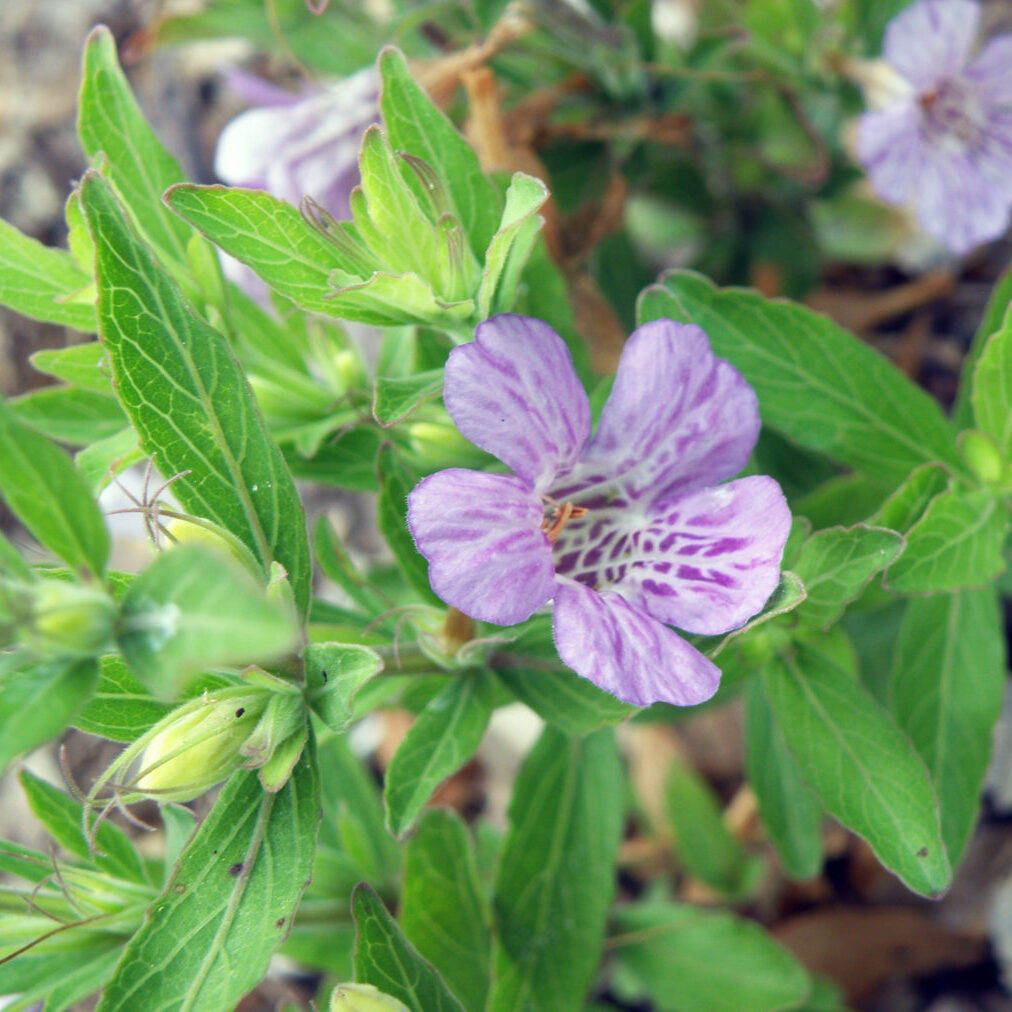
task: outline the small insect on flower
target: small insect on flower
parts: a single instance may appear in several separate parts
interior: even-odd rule
[[[718,668],[668,627],[673,625],[697,634],[730,632],[760,610],[778,583],[780,561],[790,526],[790,513],[777,483],[769,477],[753,476],[726,482],[745,466],[761,427],[755,394],[737,370],[713,354],[703,330],[664,319],[643,325],[629,338],[595,436],[591,437],[590,406],[564,342],[545,322],[521,316],[500,315],[478,326],[474,342],[452,350],[446,367],[444,402],[461,434],[514,470],[511,475],[452,468],[428,476],[409,495],[408,524],[420,552],[429,560],[431,586],[444,601],[476,619],[500,625],[516,624],[553,601],[555,643],[565,664],[622,700],[642,705],[658,701],[690,706],[711,696],[719,683]]]
[[[888,23],[883,40],[883,53],[892,83],[879,108],[864,114],[859,121],[857,154],[878,194],[890,204],[911,205],[923,229],[957,255],[1005,233],[1012,208],[1012,35],[1000,35],[983,44],[974,56],[981,12],[977,0],[917,0]]]

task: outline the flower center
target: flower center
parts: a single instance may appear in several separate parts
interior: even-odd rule
[[[586,515],[588,510],[584,507],[576,506],[571,502],[559,503],[546,497],[546,504],[552,508],[552,512],[545,516],[542,522],[541,527],[550,542],[554,545],[560,534],[570,519],[577,519]]]
[[[970,88],[955,79],[943,82],[933,89],[920,95],[918,101],[922,111],[924,130],[932,140],[959,149],[970,147],[977,143],[984,129],[982,106]]]

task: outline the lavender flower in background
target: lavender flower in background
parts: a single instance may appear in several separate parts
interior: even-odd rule
[[[859,120],[857,152],[878,194],[890,204],[911,204],[923,229],[957,255],[1005,233],[1012,208],[1012,35],[1003,35],[986,42],[973,57],[980,19],[980,5],[974,0],[919,0],[888,22],[883,39],[883,57],[900,78],[891,100],[880,110],[867,112]]]
[[[219,136],[214,167],[218,177],[230,185],[264,190],[297,206],[308,195],[338,220],[350,218],[350,193],[359,181],[358,157],[363,133],[379,119],[380,77],[372,65],[327,88],[311,87],[299,93],[288,92],[252,75],[233,70],[227,78],[232,89],[253,107],[229,122]],[[265,305],[269,302],[268,288],[249,267],[230,257],[221,256],[226,275],[255,300]]]
[[[454,468],[427,476],[409,495],[408,524],[420,552],[429,560],[432,588],[445,601],[477,619],[501,625],[518,624],[554,598],[554,636],[560,656],[572,669],[623,700],[643,706],[659,700],[684,706],[699,703],[717,691],[719,669],[667,626],[702,634],[720,634],[738,627],[761,608],[778,583],[780,561],[790,526],[790,511],[775,480],[757,475],[718,485],[744,468],[761,426],[755,394],[736,368],[713,355],[703,330],[664,319],[638,327],[625,346],[612,390],[592,439],[590,406],[563,341],[546,323],[522,316],[500,315],[478,326],[474,343],[455,348],[447,362],[444,395],[447,410],[464,436],[514,470],[510,475]]]
[[[231,121],[219,136],[214,168],[219,177],[230,185],[262,189],[297,206],[305,195],[313,198],[337,219],[350,217],[349,195],[359,179],[358,155],[363,134],[370,125],[378,121],[379,74],[372,65],[331,86],[292,93],[249,75],[233,72],[228,81],[236,92],[254,106]]]

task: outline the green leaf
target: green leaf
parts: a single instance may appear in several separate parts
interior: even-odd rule
[[[990,757],[992,732],[1000,710],[1005,679],[1005,649],[998,604],[992,588],[910,600],[901,627],[889,683],[889,706],[900,727],[906,732],[928,767],[940,804],[942,836],[954,868],[960,860],[976,818],[981,787]]]
[[[493,706],[493,681],[483,671],[458,676],[425,706],[405,736],[387,768],[384,794],[389,832],[398,837],[405,835],[438,785],[470,759],[480,742],[491,715]]]
[[[77,387],[60,385],[38,389],[8,402],[11,409],[22,421],[53,440],[74,446],[84,446],[116,435],[124,429],[129,423],[119,404],[112,395],[111,386],[103,393]]]
[[[943,461],[957,474],[967,471],[956,449],[954,431],[943,416],[938,404],[877,352],[823,316],[797,304],[779,300],[770,301],[751,291],[715,288],[701,275],[677,270],[643,292],[639,304],[640,322],[666,317],[699,325],[708,334],[714,352],[739,368],[758,395],[764,423],[798,443],[823,452],[871,476],[898,479],[923,462]]]
[[[715,658],[724,651],[726,647],[756,628],[778,617],[796,610],[807,599],[807,589],[797,574],[784,568],[780,575],[780,581],[761,611],[742,626],[728,633],[714,646],[706,646],[704,638],[697,647],[710,658]],[[785,557],[792,546],[789,539]],[[807,530],[806,526],[799,536],[803,537]],[[803,530],[796,526],[794,530]]]
[[[557,655],[550,622],[535,622],[521,633],[505,650],[493,657],[495,674],[512,695],[565,735],[572,737],[581,737],[599,729],[616,724],[639,711],[634,705],[623,702],[562,665]]]
[[[903,549],[903,537],[892,530],[859,524],[849,528],[837,527],[819,531],[806,541],[793,567],[803,582],[807,595],[797,610],[797,617],[825,629],[838,619],[848,603],[857,598],[870,579],[893,562]]]
[[[358,690],[383,669],[383,661],[375,652],[363,646],[331,642],[327,643],[311,643],[306,647],[304,656],[307,681],[306,701],[315,713],[334,731],[345,731],[355,716],[354,703]]]
[[[813,878],[821,869],[823,854],[821,834],[822,806],[804,783],[797,766],[775,721],[758,680],[753,680],[745,691],[745,764],[747,781],[756,795],[763,823],[788,874],[800,880]]]
[[[482,893],[473,849],[466,827],[452,810],[434,809],[424,814],[406,848],[404,882],[401,896],[400,921],[405,934],[423,957],[433,964],[466,1009],[484,1009],[489,986],[491,939],[489,931],[490,914]]]
[[[94,443],[78,452],[75,458],[75,463],[86,483],[96,494],[116,476],[134,464],[143,460],[143,455],[138,446],[137,433],[131,426],[114,435]]]
[[[107,353],[100,341],[89,341],[84,343],[56,349],[43,349],[32,354],[29,360],[36,370],[79,387],[108,395],[112,393],[111,374],[107,366],[102,368]]]
[[[654,901],[621,909],[616,916],[617,937],[615,955],[620,966],[654,1002],[658,1012],[773,1012],[797,1007],[809,991],[809,976],[790,954],[756,923],[733,915],[665,901]]]
[[[119,656],[110,655],[100,658],[99,679],[96,690],[73,721],[73,725],[84,732],[119,742],[130,742],[139,737],[173,709],[173,705],[154,699]]]
[[[144,449],[168,478],[189,471],[173,483],[173,493],[187,511],[218,523],[247,544],[267,572],[273,558],[288,572],[300,613],[307,611],[310,594],[311,566],[302,505],[282,455],[266,431],[247,382],[221,335],[191,312],[177,288],[130,231],[103,177],[89,172],[81,186],[85,210],[96,243],[101,333],[109,353],[119,396],[138,433]]]
[[[305,308],[328,312],[323,299],[330,289],[328,279],[332,270],[344,266],[336,247],[306,221],[294,206],[262,191],[227,187],[183,184],[172,187],[163,198],[169,207],[228,253],[250,266],[267,284]]]
[[[379,66],[383,81],[380,105],[391,147],[422,159],[434,170],[446,188],[451,210],[464,226],[474,255],[481,261],[497,227],[501,205],[497,191],[482,171],[476,153],[410,75],[402,55],[396,49],[386,48],[380,53]],[[423,185],[406,165],[402,170],[405,179],[421,198]]]
[[[8,504],[38,541],[66,562],[71,569],[102,577],[110,550],[109,538],[103,517],[85,481],[65,454],[45,437],[20,421],[6,404],[0,399],[0,490]]]
[[[432,590],[429,581],[427,560],[418,552],[407,525],[407,497],[416,483],[417,477],[410,472],[393,446],[387,445],[380,449],[377,459],[377,468],[381,483],[377,509],[377,521],[380,530],[401,568],[404,576],[417,593],[427,602],[441,603]]]
[[[430,964],[411,946],[374,891],[363,883],[356,888],[351,903],[357,930],[357,940],[354,961],[356,981],[370,984],[401,1001],[414,1012],[463,1012],[463,1008]]]
[[[614,863],[624,816],[625,789],[614,734],[606,728],[580,740],[567,738],[549,726],[527,757],[517,777],[509,813],[511,828],[503,846],[493,898],[497,935],[494,953],[493,989],[488,1006],[489,1012],[530,1008],[564,1010],[581,1008],[584,996],[599,960],[605,921],[614,891]]]
[[[976,427],[992,438],[998,447],[1003,461],[1012,462],[1012,308],[1006,314],[1001,327],[989,337],[982,349],[974,369],[971,399]]]
[[[0,671],[0,770],[4,769],[14,757],[54,738],[66,727],[91,693],[97,678],[97,664],[93,658],[84,659],[64,658],[39,662],[14,670]]]
[[[392,603],[385,598],[358,572],[333,528],[325,516],[321,516],[314,530],[313,545],[318,564],[326,577],[336,583],[357,607],[371,618],[389,609]]]
[[[85,46],[79,107],[78,131],[82,147],[90,160],[95,160],[100,153],[105,156],[104,171],[129,212],[132,221],[143,237],[172,268],[174,272],[187,272],[187,245],[193,233],[188,226],[166,210],[161,201],[163,191],[184,178],[178,162],[166,150],[145,120],[118,63],[115,40],[107,28],[100,26],[92,31]]]
[[[441,394],[443,387],[444,369],[435,369],[403,378],[378,377],[376,381],[373,405],[373,414],[379,424],[387,427],[404,420],[424,401]]]
[[[89,932],[64,949],[55,951],[31,951],[0,967],[0,989],[7,994],[18,994],[17,1001],[4,1007],[13,1012],[42,1007],[48,1012],[53,1012],[82,1007],[74,1004],[100,988],[110,977],[121,954],[123,939],[120,935]],[[44,1007],[32,1004],[39,1001],[45,1002]]]
[[[976,369],[976,364],[988,339],[1000,329],[1012,303],[1012,267],[1000,276],[991,292],[986,308],[972,342],[969,353],[963,362],[960,375],[960,384],[953,412],[953,420],[961,430],[973,426],[973,411],[971,401],[972,388]]]
[[[676,850],[687,871],[718,891],[732,898],[746,896],[753,892],[762,874],[762,864],[747,854],[725,824],[718,800],[711,789],[686,764],[672,761],[669,765],[665,789],[665,811],[676,836]]]
[[[498,230],[485,254],[484,268],[477,295],[478,316],[482,319],[512,309],[521,273],[527,261],[544,220],[536,213],[548,199],[549,191],[541,180],[518,171],[513,176],[506,192],[504,209]]]
[[[133,1012],[139,1008],[214,1010],[233,1008],[263,977],[271,955],[288,932],[298,902],[310,874],[319,818],[320,786],[314,746],[309,745],[287,784],[276,794],[263,793],[254,771],[236,773],[223,789],[211,811],[183,853],[169,882],[150,909],[142,929],[133,936],[97,1008],[102,1012]]]
[[[885,577],[887,588],[900,593],[930,593],[985,586],[1006,569],[1001,550],[1010,526],[1010,515],[990,493],[957,486],[931,500],[921,518],[906,532],[907,546],[902,556],[890,568]]]
[[[871,525],[887,528],[905,534],[921,518],[933,499],[948,487],[948,473],[942,465],[929,464],[920,466],[910,473],[904,481],[881,505],[868,521]]]
[[[913,891],[936,897],[947,888],[952,876],[940,834],[938,805],[923,762],[889,715],[845,668],[814,644],[801,642],[794,653],[785,653],[770,661],[763,669],[763,686],[778,726],[804,780],[834,817],[868,841],[877,857]]]
[[[448,302],[441,301],[428,284],[413,273],[399,274],[376,272],[364,280],[336,269],[329,275],[330,292],[326,297],[322,311],[345,319],[383,326],[418,323],[452,328],[471,317],[474,308],[472,300]]]
[[[100,825],[93,841],[89,841],[82,829],[81,806],[65,793],[23,768],[20,773],[20,782],[33,813],[46,829],[53,840],[70,853],[106,873],[133,882],[148,884],[149,880],[140,857],[127,835],[119,827],[106,820]]]
[[[31,318],[65,326],[87,333],[94,333],[96,329],[94,304],[72,300],[74,295],[92,283],[93,279],[78,267],[68,252],[48,247],[22,233],[8,222],[0,220],[0,304]]]
[[[400,874],[400,851],[385,829],[383,809],[377,784],[371,773],[351,750],[346,736],[338,735],[327,739],[320,747],[320,767],[327,772],[323,779],[323,816],[317,862],[314,872],[314,886],[326,890],[328,895],[350,895],[353,886],[363,878],[378,888],[387,889]]]
[[[120,650],[133,671],[156,696],[168,699],[177,694],[187,674],[216,665],[264,662],[280,658],[297,643],[298,630],[294,615],[280,601],[272,600],[249,572],[225,556],[193,545],[180,544],[162,552],[131,584],[122,601],[122,617],[117,638]]]

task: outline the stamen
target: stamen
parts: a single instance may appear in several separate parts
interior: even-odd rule
[[[550,543],[554,544],[567,522],[571,519],[578,519],[586,515],[588,511],[585,507],[576,506],[569,501],[561,506],[553,502],[554,508],[553,513],[542,521],[541,528],[545,533]]]

